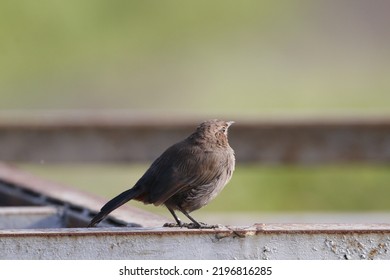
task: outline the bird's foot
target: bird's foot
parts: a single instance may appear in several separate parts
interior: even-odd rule
[[[189,223],[187,227],[187,228],[202,229],[215,229],[221,227],[218,225],[211,225],[201,222],[197,223]]]
[[[166,223],[162,226],[165,227],[173,227],[184,228],[182,227],[187,228],[200,228],[199,226],[193,223],[186,223],[180,222],[182,223]]]
[[[165,227],[187,227],[188,224],[186,223],[179,223],[181,224],[175,223],[166,223],[162,226]]]
[[[201,223],[179,223],[181,224],[175,223],[166,223],[162,226],[165,227],[176,227],[192,229],[213,229],[218,228],[221,226],[219,225],[209,225],[205,223],[199,222]]]

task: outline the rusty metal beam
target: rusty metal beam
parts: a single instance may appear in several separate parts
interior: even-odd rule
[[[170,145],[188,135],[202,119],[198,117],[194,118],[162,117],[153,117],[123,114],[70,114],[42,113],[40,114],[8,117],[0,114],[0,158],[5,161],[44,162],[112,162],[151,161]],[[231,129],[230,138],[239,162],[288,163],[301,163],[305,164],[354,161],[390,163],[390,118],[386,116],[369,118],[355,117],[292,118],[236,119],[236,123]]]
[[[384,224],[258,224],[250,227],[222,227],[218,229],[191,230],[187,229],[145,228],[65,229],[33,230],[0,230],[0,259],[7,259],[275,259],[279,260],[288,259],[390,259],[390,224]]]

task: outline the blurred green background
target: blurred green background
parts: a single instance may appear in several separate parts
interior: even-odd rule
[[[241,1],[192,1],[166,0],[162,1],[48,0],[29,1],[25,0],[11,1],[5,0],[0,2],[0,109],[99,109],[156,110],[173,113],[191,112],[216,114],[303,113],[351,112],[356,113],[389,113],[390,103],[389,31],[388,2],[377,0],[367,2],[362,0],[272,1],[247,0]]]
[[[139,1],[70,0],[0,1],[0,110],[18,112],[41,110],[81,111],[114,110],[160,115],[175,114],[179,117],[188,114],[261,118],[265,116],[302,115],[306,117],[344,115],[360,116],[390,115],[390,70],[389,1],[333,0],[253,1],[204,1]],[[228,187],[217,200],[204,209],[211,211],[376,211],[390,210],[385,198],[389,197],[389,166],[357,164],[330,166],[283,166],[245,165],[238,163],[237,172]],[[137,165],[58,165],[35,163],[20,166],[39,175],[109,197],[132,185],[147,167],[148,162]]]

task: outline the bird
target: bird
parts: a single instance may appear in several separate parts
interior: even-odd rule
[[[165,205],[177,223],[168,223],[163,226],[171,226],[193,228],[211,228],[216,227],[199,222],[189,215],[190,213],[206,205],[219,194],[232,177],[235,166],[235,154],[228,141],[228,129],[235,121],[225,121],[217,119],[203,121],[188,137],[166,149],[150,166],[133,187],[121,193],[106,203],[90,222],[88,227],[92,227],[102,221],[106,216],[119,207],[133,199],[148,204],[152,204],[156,206]],[[180,211],[193,223],[184,223],[180,220],[175,211]]]

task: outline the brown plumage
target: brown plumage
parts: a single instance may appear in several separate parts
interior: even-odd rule
[[[215,198],[231,178],[235,165],[234,150],[229,146],[227,134],[229,126],[233,123],[215,119],[201,123],[192,135],[168,148],[161,156],[156,159],[145,173],[132,188],[120,194],[105,204],[97,215],[93,218],[88,227],[92,227],[104,219],[107,215],[120,206],[132,199],[140,201],[146,204],[165,205],[174,217],[178,226],[186,226],[198,228],[207,226],[192,218],[189,213],[206,205]],[[176,214],[174,210],[179,210],[191,220],[192,224],[183,224]]]

